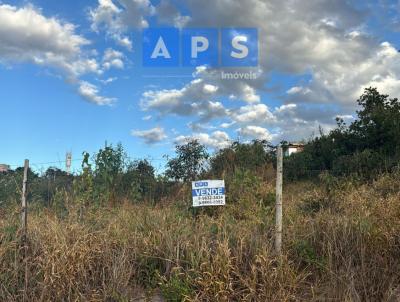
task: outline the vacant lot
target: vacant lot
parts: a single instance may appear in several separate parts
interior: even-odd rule
[[[29,281],[27,295],[28,300],[59,301],[129,301],[144,295],[150,296],[159,293],[168,301],[351,301],[397,301],[400,296],[400,177],[394,174],[384,176],[369,184],[360,185],[351,181],[326,180],[316,184],[303,182],[287,185],[284,191],[284,256],[281,262],[273,255],[274,196],[272,183],[262,183],[259,188],[242,193],[238,201],[223,208],[204,209],[196,212],[188,207],[187,200],[172,200],[154,207],[142,204],[133,205],[128,202],[117,208],[79,208],[72,201],[63,213],[46,209],[32,209],[29,218],[29,248],[28,255]],[[19,222],[18,210],[6,209],[0,215],[0,297],[2,301],[22,300],[24,284],[24,268],[19,242],[18,228]]]

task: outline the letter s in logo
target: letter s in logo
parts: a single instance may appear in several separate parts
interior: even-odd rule
[[[231,54],[232,57],[238,59],[243,59],[247,57],[249,53],[249,49],[248,48],[245,44],[247,41],[247,37],[245,36],[237,36],[232,39],[232,45],[234,49],[241,51],[239,52],[232,51]],[[241,44],[241,42],[246,42],[243,44]]]

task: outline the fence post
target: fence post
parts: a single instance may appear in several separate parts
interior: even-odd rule
[[[27,202],[26,198],[27,184],[27,180],[29,165],[29,161],[30,160],[26,159],[24,165],[24,170],[22,190],[22,195],[21,199],[22,209],[21,217],[22,229],[22,241],[24,252],[25,275],[24,281],[24,290],[23,301],[26,301],[27,296],[26,296],[28,284],[28,262],[27,258],[28,254],[27,235]]]
[[[282,147],[280,144],[277,149],[277,167],[276,190],[276,204],[275,235],[275,250],[276,254],[280,257],[281,256],[282,236],[282,194],[283,172],[283,152]]]

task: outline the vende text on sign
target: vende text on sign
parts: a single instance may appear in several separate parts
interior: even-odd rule
[[[203,180],[199,181],[192,181],[192,191],[193,205],[194,207],[207,206],[216,206],[225,205],[225,187],[224,180]]]

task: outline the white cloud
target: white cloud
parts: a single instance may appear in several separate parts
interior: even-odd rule
[[[32,63],[43,67],[56,69],[61,72],[68,82],[78,86],[78,93],[87,100],[102,105],[111,103],[114,99],[99,96],[97,87],[85,81],[80,81],[79,78],[83,75],[92,73],[95,74],[102,74],[97,59],[90,57],[91,53],[83,48],[91,43],[86,38],[76,33],[76,26],[70,23],[62,21],[54,17],[47,17],[43,15],[41,10],[31,5],[27,5],[20,8],[4,4],[0,4],[0,63],[5,64]]]
[[[98,79],[98,81],[105,85],[107,85],[117,80],[117,77],[110,77],[106,79]]]
[[[75,33],[75,25],[68,23],[63,23],[59,20],[55,18],[47,18],[42,15],[40,10],[30,5],[20,8],[4,4],[0,6],[0,32],[1,42],[0,47],[1,55],[9,58],[22,60],[29,59],[33,56],[49,52],[57,54],[62,54],[66,56],[74,56],[80,52],[81,46],[89,44],[89,41]],[[20,52],[29,45],[29,52]]]
[[[227,94],[234,94],[236,98],[249,103],[256,103],[260,101],[260,97],[256,94],[256,90],[245,83],[238,84],[233,81],[225,81],[221,80],[221,75],[215,70],[211,70],[204,66],[199,66],[196,70],[194,79],[180,89],[149,90],[143,93],[141,103],[143,109],[157,111],[162,116],[170,114],[185,116],[198,116],[202,122],[221,117],[226,116],[228,112],[225,108],[222,102],[214,100]]]
[[[121,26],[123,26],[119,20],[117,20],[117,16],[121,13],[121,9],[114,4],[112,0],[98,0],[98,6],[94,9],[89,10],[89,16],[92,22],[91,26],[94,31],[98,31],[104,26],[108,26],[110,31],[119,31]]]
[[[240,135],[245,138],[263,140],[271,141],[272,140],[272,136],[267,129],[262,127],[250,125],[244,127],[237,130]]]
[[[125,36],[125,37],[116,36],[114,37],[115,39],[117,44],[125,48],[129,51],[132,51],[133,47],[133,43],[132,42],[129,38]]]
[[[174,140],[179,144],[181,144],[186,142],[191,139],[196,139],[202,144],[208,147],[215,149],[220,149],[228,147],[232,142],[229,136],[226,132],[220,131],[215,131],[210,134],[204,133],[198,133],[194,134],[191,136],[179,136]]]
[[[382,93],[388,94],[395,96],[400,94],[400,59],[397,51],[395,47],[387,42],[377,45],[369,45],[361,41],[355,41],[353,46],[360,49],[360,58],[355,57],[353,62],[343,62],[342,64],[328,65],[315,70],[313,77],[308,86],[304,87],[294,87],[288,91],[288,101],[296,103],[333,103],[353,111],[356,105],[355,101],[363,92],[364,88],[372,86],[377,88]],[[368,48],[374,51],[366,56],[360,48]],[[356,55],[351,51],[347,50],[349,56]],[[345,56],[344,52],[341,56]]]
[[[182,98],[184,94],[184,90],[171,89],[173,90],[160,90],[158,91],[150,90],[143,93],[142,106],[145,110],[154,109],[159,111],[164,114],[173,113],[177,113],[181,112],[183,115],[187,109],[181,108],[184,106],[180,106]]]
[[[151,88],[142,94],[141,106],[155,117],[170,115],[196,118],[190,125],[194,129],[210,129],[212,121],[218,120],[221,128],[237,127],[246,132],[260,128],[269,129],[275,138],[285,136],[307,136],[321,125],[327,129],[333,125],[335,115],[348,116],[353,113],[356,105],[355,101],[362,92],[364,87],[375,86],[382,92],[396,97],[400,92],[400,57],[393,43],[387,42],[382,43],[369,32],[366,17],[368,12],[359,10],[351,1],[343,0],[332,1],[328,0],[290,1],[270,0],[216,0],[211,2],[195,0],[162,0],[156,5],[149,0],[99,0],[97,6],[88,11],[92,29],[97,32],[103,32],[117,44],[131,50],[133,46],[128,34],[132,28],[144,28],[148,26],[148,19],[153,16],[156,23],[195,27],[253,26],[259,29],[260,68],[214,69],[203,66],[197,68],[193,78],[189,83],[170,89]],[[30,5],[19,8],[0,3],[0,63],[7,64],[30,62],[42,66],[61,70],[67,80],[77,85],[79,93],[86,99],[97,104],[110,104],[114,99],[100,96],[98,87],[82,80],[82,76],[88,74],[98,75],[111,68],[124,68],[124,56],[121,52],[108,48],[98,63],[94,54],[85,49],[90,47],[90,41],[78,33],[77,27],[56,17],[45,17],[41,10]],[[269,78],[275,73],[302,77],[285,91],[279,87],[272,87]],[[243,79],[231,80],[221,79],[221,72],[257,72],[257,78],[250,80]],[[280,98],[284,105],[273,108],[267,105],[260,95],[269,93],[268,98]],[[111,78],[101,81],[105,84],[111,82]],[[210,141],[213,134],[207,134]]]
[[[226,109],[225,108],[221,102],[217,102],[207,101],[205,102],[192,104],[193,109],[196,113],[200,120],[198,120],[202,123],[215,119],[223,117],[227,115],[228,110]]]
[[[249,103],[256,103],[260,102],[260,96],[256,94],[256,92],[255,88],[254,88],[249,85],[244,85],[243,90],[243,100]]]
[[[206,84],[203,86],[203,90],[205,93],[209,93],[211,94],[215,93],[218,89],[218,87],[210,84]]]
[[[362,93],[364,88],[370,86],[377,87],[381,92],[396,96],[400,95],[400,56],[392,43],[386,42],[382,43],[367,31],[368,11],[361,9],[350,1],[312,0],[308,1],[252,0],[245,1],[225,0],[216,0],[211,3],[194,0],[178,0],[179,4],[184,4],[190,17],[187,21],[187,27],[203,26],[222,27],[231,26],[233,21],[236,27],[249,26],[259,28],[260,64],[260,71],[263,75],[254,80],[221,80],[220,74],[221,70],[206,68],[198,68],[195,77],[204,83],[219,87],[217,91],[207,96],[209,90],[198,84],[189,83],[182,88],[173,90],[184,94],[177,103],[172,102],[174,109],[156,107],[152,109],[166,113],[198,115],[187,104],[196,98],[185,98],[185,90],[193,89],[210,101],[217,101],[226,107],[222,99],[227,98],[264,106],[250,107],[255,110],[246,112],[248,105],[226,111],[233,121],[224,123],[227,128],[232,122],[241,123],[241,127],[253,124],[264,127],[273,127],[273,132],[278,134],[307,136],[321,125],[327,130],[334,125],[334,117],[339,114],[344,115],[352,114],[357,106],[355,101]],[[288,105],[272,110],[262,103],[259,92],[269,93],[265,88],[272,71],[297,76],[304,76],[287,91],[273,90],[272,97],[278,96]],[[164,3],[170,17],[178,14],[175,10]],[[182,112],[178,104],[184,104]],[[225,72],[236,72],[233,68]],[[163,16],[164,23],[169,19]],[[173,17],[168,21],[173,24]]]
[[[0,5],[0,62],[7,63],[23,63],[27,62],[61,69],[71,77],[75,77],[88,72],[98,72],[98,66],[96,60],[88,58],[84,53],[82,48],[90,43],[87,39],[75,33],[76,26],[70,23],[63,22],[53,17],[49,18],[43,16],[40,10],[30,5],[20,8],[8,5]]]
[[[298,86],[295,86],[291,88],[287,91],[287,94],[291,95],[298,94],[306,95],[306,94],[311,92],[312,91],[308,88],[306,88]]]
[[[160,127],[157,127],[152,129],[140,131],[141,130],[133,130],[131,133],[132,135],[140,138],[143,139],[146,144],[154,144],[162,141],[168,137],[165,133],[164,129]]]
[[[239,109],[231,113],[231,117],[235,122],[240,123],[272,124],[276,122],[276,118],[273,113],[271,113],[267,105],[263,104],[256,104],[254,105],[248,105],[240,107]]]
[[[157,4],[156,10],[157,20],[162,24],[171,24],[178,28],[181,28],[187,25],[187,24],[190,20],[190,17],[181,15],[181,14],[175,5],[172,4],[171,1],[167,0],[161,0],[159,4],[158,6]]]
[[[149,0],[99,0],[97,7],[90,9],[89,14],[89,18],[92,24],[91,29],[97,32],[103,31],[119,45],[124,47],[129,50],[132,50],[132,41],[128,38],[126,34],[129,28],[143,28],[148,27],[148,23],[146,17],[153,15],[156,10]]]
[[[123,60],[125,55],[121,52],[109,48],[105,50],[103,57],[103,68],[106,70],[113,68],[122,69],[124,68],[124,64]]]
[[[99,105],[110,105],[117,100],[115,98],[111,98],[100,96],[98,87],[85,81],[81,81],[78,89],[78,93],[85,99],[90,102]]]
[[[235,122],[230,122],[232,123],[223,123],[219,126],[224,129],[225,129],[229,128],[235,124]]]
[[[162,115],[173,114],[183,116],[198,115],[203,122],[225,114],[225,109],[222,104],[223,103],[210,101],[209,99],[215,96],[219,88],[206,82],[202,79],[195,79],[181,89],[159,90],[149,90],[143,93],[141,103],[143,109],[158,111]]]

